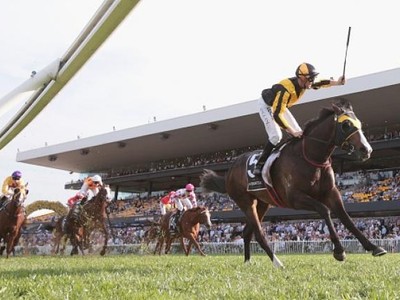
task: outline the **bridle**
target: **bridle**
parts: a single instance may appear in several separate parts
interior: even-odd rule
[[[19,213],[15,214],[15,211],[10,211],[9,206],[10,205],[5,205],[4,210],[5,214],[8,216],[12,216],[17,217],[25,213],[25,210],[23,206],[22,205],[24,201],[24,195],[23,195],[21,190],[18,191],[18,192],[14,194],[11,200],[9,200],[9,203],[13,203],[16,208],[16,209],[18,212]],[[22,206],[22,209],[18,211],[17,209]],[[15,199],[18,197],[18,200]]]
[[[345,151],[350,155],[355,151],[354,145],[349,142],[350,137],[361,130],[361,122],[355,117],[353,113],[344,112],[339,115],[334,114],[335,129],[327,140],[320,139],[312,136],[307,135],[303,135],[302,144],[302,150],[303,156],[307,162],[314,166],[319,167],[327,167],[331,165],[331,160],[330,158],[324,162],[320,163],[314,161],[307,157],[306,152],[306,138],[323,144],[328,146],[331,145],[331,149],[328,151],[332,152],[336,146]]]

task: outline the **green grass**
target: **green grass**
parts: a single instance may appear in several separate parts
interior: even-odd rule
[[[280,260],[285,265],[285,269],[276,269],[265,255],[254,255],[250,264],[244,264],[242,255],[211,256],[201,257],[196,254],[188,257],[177,255],[162,256],[142,255],[106,256],[44,257],[39,256],[0,258],[0,299],[177,299],[342,299],[400,299],[400,254],[390,254],[375,258],[368,254],[349,254],[345,263],[336,262],[331,255],[279,255]]]

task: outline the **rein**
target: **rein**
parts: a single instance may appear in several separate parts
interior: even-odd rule
[[[308,158],[306,154],[305,147],[305,139],[303,139],[302,142],[302,153],[305,160],[310,164],[315,167],[322,168],[326,168],[331,166],[331,158],[329,157],[326,161],[321,163],[317,162],[314,161]],[[323,142],[325,142],[324,140]]]
[[[332,143],[331,141],[336,138],[337,126],[335,126],[335,129],[332,133],[328,140],[324,140],[314,137],[306,135],[303,135],[302,144],[302,153],[305,160],[310,164],[315,167],[322,168],[326,168],[331,166],[331,162],[332,160],[330,156],[330,154],[328,158],[325,162],[317,162],[307,157],[305,147],[305,139],[307,138],[323,144],[328,146]],[[337,118],[335,114],[335,120],[337,124]],[[335,145],[335,143],[332,149],[332,151]]]
[[[348,153],[351,154],[354,150],[354,146],[346,141],[361,128],[361,124],[359,120],[355,118],[350,118],[348,114],[345,112],[338,116],[334,114],[335,128],[328,140],[324,140],[310,136],[306,135],[303,136],[302,145],[302,153],[305,160],[313,166],[317,167],[324,168],[331,166],[331,153],[326,161],[321,163],[314,161],[307,157],[305,147],[305,138],[310,139],[328,146],[332,144],[332,148],[331,148],[330,152],[332,152],[335,146],[340,146],[340,148],[344,150],[344,147],[348,147]],[[343,131],[337,130],[341,123],[346,121],[350,122],[354,128],[351,132],[346,135],[343,135]]]
[[[20,210],[18,214],[15,214],[15,211],[13,212],[14,214],[12,214],[12,211],[11,213],[8,206],[10,205],[7,205],[4,209],[5,214],[8,216],[14,217],[18,217],[24,214],[25,212],[25,210],[23,206],[21,210]],[[19,206],[16,206],[16,209],[17,211],[20,206],[21,208],[21,205],[17,205]],[[12,203],[12,202],[13,201],[9,202]]]

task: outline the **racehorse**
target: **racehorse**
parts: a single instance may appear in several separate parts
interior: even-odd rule
[[[5,203],[3,208],[0,212],[0,242],[2,239],[6,246],[0,246],[0,254],[1,256],[6,248],[6,254],[8,259],[10,254],[14,249],[18,242],[21,235],[21,230],[26,220],[25,209],[23,205],[26,198],[25,190],[23,189],[16,188],[12,197],[7,203]]]
[[[58,254],[59,250],[61,254],[64,254],[68,237],[67,233],[65,232],[65,228],[66,216],[60,216],[62,217],[58,218],[54,226],[50,226],[47,227],[50,231],[50,227],[52,231],[53,229],[53,244],[52,253],[54,254]],[[60,245],[62,242],[62,247],[60,250]]]
[[[246,165],[248,160],[255,153],[246,153],[239,156],[223,178],[210,170],[205,170],[201,176],[201,185],[205,191],[213,191],[228,194],[245,214],[246,218],[246,225],[243,231],[245,263],[250,260],[250,242],[254,233],[256,240],[266,253],[276,267],[283,267],[283,265],[271,250],[263,234],[260,223],[271,205],[301,210],[308,210],[318,212],[325,221],[329,229],[331,241],[334,245],[333,257],[340,262],[346,259],[345,251],[340,242],[331,217],[332,212],[360,242],[367,251],[372,251],[372,256],[379,256],[385,254],[386,250],[371,243],[360,231],[355,225],[345,210],[340,193],[335,184],[334,172],[331,165],[331,156],[335,148],[339,147],[362,161],[369,159],[372,149],[361,129],[361,123],[357,118],[350,103],[344,99],[328,108],[323,108],[320,112],[319,117],[310,121],[306,124],[302,139],[292,139],[282,148],[278,158],[274,161],[270,169],[270,175],[276,195],[268,189],[257,191],[247,191],[247,184]],[[267,175],[264,168],[263,177]]]
[[[106,209],[110,200],[109,194],[110,190],[108,187],[102,186],[97,195],[80,207],[82,209],[72,209],[67,216],[65,227],[73,248],[70,255],[78,254],[78,248],[84,255],[84,246],[88,247],[90,234],[95,229],[100,229],[104,237],[104,242],[102,250],[100,251],[100,255],[104,256],[106,252],[109,233],[106,224]]]
[[[151,242],[157,240],[160,234],[160,224],[158,223],[152,223],[150,228],[145,231],[143,240],[145,245],[148,247]]]
[[[180,238],[180,242],[186,256],[189,255],[192,245],[194,245],[202,256],[207,256],[201,249],[197,239],[200,228],[200,224],[204,224],[209,229],[211,226],[210,212],[206,207],[200,206],[191,209],[187,209],[182,215],[177,225],[179,231],[175,232],[170,232],[170,219],[176,211],[170,211],[161,217],[160,223],[161,233],[155,249],[155,254],[157,251],[161,254],[162,247],[165,241],[165,254],[169,254],[172,242],[176,238]],[[189,240],[188,246],[187,247],[184,240],[185,238]]]

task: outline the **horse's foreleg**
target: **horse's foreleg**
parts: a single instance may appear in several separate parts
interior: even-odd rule
[[[348,214],[345,210],[339,195],[334,195],[334,197],[338,197],[340,198],[332,198],[334,199],[334,205],[332,205],[332,210],[346,228],[357,238],[364,248],[368,251],[372,251],[372,256],[380,256],[386,254],[387,252],[386,250],[370,242],[370,240],[357,228],[352,220]],[[336,199],[340,201],[335,200]]]
[[[163,247],[164,239],[163,237],[160,237],[157,242],[154,252],[154,254],[157,254],[157,251],[159,255],[161,255],[162,247]]]
[[[59,250],[59,248],[62,236],[59,234],[55,234],[53,238],[53,246],[51,252],[53,255],[58,254]]]
[[[197,241],[196,237],[191,235],[189,238],[189,241],[187,255],[191,254],[190,253],[190,252],[192,245],[194,245],[202,257],[203,256],[207,256],[202,250],[198,242]]]
[[[296,209],[302,209],[314,211],[318,212],[323,219],[324,219],[329,230],[331,240],[334,245],[334,252],[333,254],[335,259],[339,261],[344,261],[346,257],[345,251],[340,241],[332,220],[331,215],[330,209],[324,204],[314,199],[307,195],[298,195],[291,197],[295,200],[289,202],[294,203]]]
[[[104,222],[102,228],[104,235],[104,243],[103,248],[100,253],[101,256],[104,256],[106,252],[107,248],[108,238],[108,231]]]

